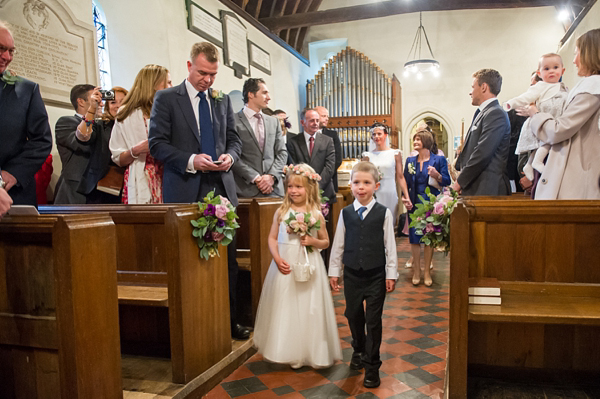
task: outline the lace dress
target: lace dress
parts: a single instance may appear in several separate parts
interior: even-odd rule
[[[315,270],[308,282],[296,282],[293,272],[284,276],[278,269],[276,263],[272,261],[264,282],[256,318],[254,334],[254,344],[265,359],[272,362],[289,364],[294,367],[309,366],[316,368],[323,368],[331,366],[337,360],[342,358],[336,319],[326,271],[321,255],[317,249],[308,254],[309,262],[315,266]],[[305,262],[305,257],[298,234],[287,234],[285,224],[280,222],[278,237],[278,248],[280,256],[291,265],[298,261]]]
[[[384,177],[380,181],[380,188],[376,191],[375,196],[377,201],[388,208],[392,212],[394,223],[394,227],[396,226],[398,213],[398,197],[396,183],[396,163],[395,159],[396,155],[400,153],[400,150],[391,149],[383,151],[374,151],[366,152],[362,155],[368,157],[370,162],[377,166]]]

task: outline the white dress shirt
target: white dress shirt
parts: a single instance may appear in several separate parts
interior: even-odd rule
[[[317,130],[313,136],[312,136],[305,131],[303,133],[305,139],[306,147],[309,153],[309,156],[313,156],[312,155],[310,152],[310,138],[313,137],[314,137],[316,141],[316,135],[321,132],[321,130]]]
[[[185,79],[185,83],[187,92],[190,100],[199,131],[200,131],[199,118],[199,109],[200,99],[198,96],[199,91],[195,89],[188,79]],[[197,171],[194,166],[194,157],[199,154],[194,154],[189,158],[187,167],[186,172],[194,174],[198,172]],[[205,90],[204,94],[206,98],[209,108],[211,120],[212,122],[212,108],[209,96],[209,90]],[[233,164],[233,159],[230,155],[231,161],[232,166]]]
[[[384,241],[386,260],[386,279],[395,281],[398,277],[397,266],[397,251],[395,237],[394,233],[393,218],[391,211],[386,209],[385,217],[383,226],[384,234]],[[344,219],[341,211],[337,225],[330,256],[328,277],[340,277],[343,266],[342,261],[344,252],[345,226]],[[363,219],[367,216],[370,211],[377,201],[373,198],[370,203],[366,205],[367,209],[363,213]],[[363,206],[357,199],[353,203],[354,210],[356,211]]]

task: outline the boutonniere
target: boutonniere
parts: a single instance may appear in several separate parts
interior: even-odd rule
[[[5,72],[0,79],[4,82],[4,88],[8,85],[16,85],[14,84],[22,79],[18,76],[17,76],[15,72],[11,70],[6,70]]]
[[[211,95],[213,99],[217,102],[218,102],[222,101],[224,97],[224,93],[220,90],[216,90],[214,89],[212,90],[211,91]]]
[[[415,165],[413,163],[409,163],[408,166],[408,170],[409,174],[414,175],[416,172]]]

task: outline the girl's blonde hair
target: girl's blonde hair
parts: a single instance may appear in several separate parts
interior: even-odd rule
[[[145,116],[149,116],[151,112],[154,96],[156,92],[156,87],[162,83],[167,84],[169,71],[164,67],[153,64],[149,64],[142,68],[136,76],[133,86],[124,99],[122,105],[117,114],[116,119],[119,123],[127,118],[136,109],[140,108]]]
[[[321,178],[315,171],[311,166],[303,163],[290,167],[284,169],[284,187],[285,193],[283,202],[279,209],[279,222],[283,221],[287,213],[292,206],[292,202],[288,195],[288,185],[291,180],[296,179],[300,179],[306,190],[306,210],[315,216],[321,209],[321,199],[318,181]],[[319,176],[317,180],[315,176]]]

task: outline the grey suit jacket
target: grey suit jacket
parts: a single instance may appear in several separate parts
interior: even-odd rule
[[[321,177],[321,181],[319,183],[320,189],[324,190],[324,196],[328,197],[331,204],[336,201],[332,178],[335,170],[335,152],[333,140],[329,137],[322,134],[316,134],[312,156],[309,156],[308,149],[305,140],[304,133],[300,133],[287,141],[287,149],[294,164],[303,163],[309,164]]]
[[[236,124],[236,129],[242,141],[242,151],[239,160],[232,166],[238,196],[245,198],[265,196],[252,181],[258,175],[268,174],[273,176],[275,180],[273,191],[269,196],[277,196],[282,197],[284,193],[282,173],[288,156],[279,121],[276,117],[263,115],[265,135],[264,150],[260,150],[256,136],[243,110],[234,115]]]
[[[468,196],[479,195],[510,195],[510,188],[506,169],[510,140],[510,123],[507,115],[495,99],[476,117],[470,128],[461,153],[456,162],[456,169],[461,171],[457,180],[462,190],[462,195]]]
[[[150,154],[158,160],[164,163],[163,188],[163,198],[165,203],[190,203],[200,200],[200,189],[203,178],[206,174],[200,172],[192,173],[186,172],[188,161],[192,155],[202,153],[200,133],[198,124],[185,85],[184,80],[180,85],[158,91],[155,96],[149,126],[149,142]],[[218,101],[209,96],[211,107],[213,127],[216,149],[216,155],[229,154],[236,163],[241,152],[241,141],[235,129],[234,115],[229,95],[225,95]],[[238,205],[235,183],[231,169],[219,173],[228,198],[234,206]],[[213,92],[211,88],[209,94]]]
[[[77,140],[75,134],[76,130],[82,119],[78,116],[74,115],[72,116],[64,116],[58,119],[55,128],[56,144],[61,159],[62,169],[60,177],[56,187],[55,204],[86,204],[86,196],[76,191],[84,173],[88,166],[91,152],[91,148],[89,144]]]

